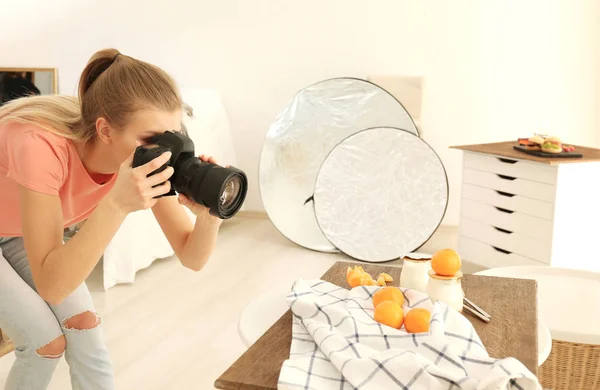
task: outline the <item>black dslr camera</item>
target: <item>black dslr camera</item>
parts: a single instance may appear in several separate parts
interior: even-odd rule
[[[145,164],[169,150],[172,154],[170,161],[149,175],[153,175],[166,169],[170,164],[174,169],[174,174],[170,177],[171,191],[163,196],[174,196],[178,191],[197,203],[209,208],[211,215],[224,219],[230,218],[238,212],[244,202],[247,192],[247,176],[242,170],[232,167],[225,168],[208,162],[204,162],[195,156],[193,141],[184,134],[174,131],[167,131],[148,140],[149,144],[137,147],[134,156],[132,166],[137,167]]]

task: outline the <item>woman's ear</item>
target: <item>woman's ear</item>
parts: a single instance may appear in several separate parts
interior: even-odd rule
[[[107,144],[111,143],[113,139],[112,134],[113,136],[112,128],[106,119],[101,117],[96,120],[96,130],[98,138],[103,142]]]

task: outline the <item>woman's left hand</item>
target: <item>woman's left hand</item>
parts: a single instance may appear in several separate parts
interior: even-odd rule
[[[219,218],[209,214],[209,208],[195,202],[183,194],[179,193],[178,198],[179,203],[191,210],[194,215],[205,218],[213,222],[219,222],[223,221]],[[207,156],[203,154],[197,157],[204,162],[208,162],[213,164],[217,164],[215,160],[212,156]]]
[[[217,164],[215,160],[212,156],[207,156],[203,154],[197,157],[204,162],[208,162],[213,164]]]

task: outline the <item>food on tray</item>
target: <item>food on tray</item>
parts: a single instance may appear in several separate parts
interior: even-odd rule
[[[404,326],[406,331],[410,333],[422,333],[429,332],[429,329],[431,317],[431,313],[427,310],[423,308],[414,308],[409,311],[405,316],[404,321]]]
[[[374,280],[371,275],[365,272],[361,279],[361,285],[364,286],[378,286],[378,285],[377,281]]]
[[[404,303],[404,296],[401,290],[397,287],[392,286],[388,286],[378,290],[378,291],[373,294],[373,305],[375,308],[381,303],[385,301],[390,301],[398,303],[401,307]]]
[[[386,287],[388,282],[392,282],[393,278],[389,275],[385,273],[381,273],[376,280],[360,266],[354,266],[354,268],[350,267],[347,268],[346,280],[352,289],[359,286],[379,286]]]
[[[354,268],[348,267],[346,277],[347,282],[352,288],[357,287],[363,285],[367,285],[367,283],[370,283],[370,279],[372,279],[369,274],[365,272],[361,266],[355,266]]]
[[[352,268],[348,267],[347,277],[346,278],[347,282],[352,288],[357,287],[361,285],[362,281],[363,274],[359,271],[355,269],[353,271]]]
[[[559,138],[557,137],[549,137],[545,139],[544,138],[544,143],[542,145],[541,149],[543,152],[552,153],[560,153],[563,151],[561,142]]]
[[[538,135],[536,134],[535,136],[528,138],[518,138],[518,144],[523,147],[527,150],[532,151],[540,151],[550,153],[559,154],[564,152],[566,153],[575,151],[575,147],[571,145],[564,145],[559,138],[554,136]]]
[[[354,272],[364,272],[363,268],[360,266],[354,266],[354,268],[353,268],[349,266],[347,269],[346,278],[349,283],[349,279],[351,275],[352,276]]]
[[[388,274],[386,273],[382,273],[378,276],[381,277],[383,277],[384,281],[387,283],[393,282],[393,278]]]
[[[528,143],[529,144],[525,145],[527,150],[541,150],[541,146],[544,142],[543,138],[539,136],[534,136],[528,139]]]
[[[453,276],[460,270],[461,266],[461,258],[459,254],[455,251],[451,249],[443,249],[436,252],[433,256],[431,262],[431,266],[434,272],[439,275],[444,276]]]
[[[384,287],[387,286],[387,283],[393,282],[393,279],[389,274],[385,273],[380,273],[378,277],[377,278],[377,285]]]
[[[538,136],[533,136],[535,137],[527,138],[519,138],[518,141],[519,145],[524,147],[529,150],[541,150],[541,145],[543,142],[543,138],[542,138]]]
[[[392,301],[384,301],[375,307],[374,314],[374,320],[379,323],[398,329],[402,327],[404,319],[404,313],[401,305],[396,302]]]

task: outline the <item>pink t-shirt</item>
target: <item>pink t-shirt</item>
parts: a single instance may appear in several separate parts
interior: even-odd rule
[[[70,226],[87,218],[93,211],[99,202],[111,189],[118,175],[110,175],[104,185],[94,180],[84,166],[71,140],[43,129],[23,124],[11,123],[0,126],[0,236],[22,236],[22,228],[19,191],[19,184],[32,190],[46,194],[60,196],[65,227]]]

